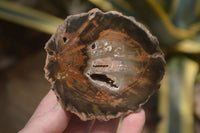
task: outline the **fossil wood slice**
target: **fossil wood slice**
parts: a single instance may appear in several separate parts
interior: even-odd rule
[[[47,56],[45,68],[45,75],[52,85],[52,87],[64,109],[76,114],[83,120],[88,120],[95,119],[107,121],[107,120],[121,116],[130,112],[136,112],[160,86],[160,82],[163,77],[165,61],[162,52],[159,47],[158,40],[140,23],[136,22],[134,18],[125,16],[120,13],[112,11],[105,13],[97,9],[93,9],[87,13],[83,13],[67,17],[63,24],[59,26],[57,31],[46,44],[45,48],[47,52]]]

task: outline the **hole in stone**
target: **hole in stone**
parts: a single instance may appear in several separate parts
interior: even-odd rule
[[[63,42],[66,43],[67,39],[66,37],[63,37]]]
[[[108,67],[108,65],[93,65],[93,67]]]
[[[93,43],[91,47],[93,49],[97,48],[96,47],[95,43]]]
[[[93,12],[89,14],[90,16],[94,15],[94,12]]]
[[[46,50],[49,55],[54,56],[55,54],[53,50],[47,48]]]
[[[88,19],[91,20],[95,17],[96,13],[93,12],[89,14]]]
[[[47,53],[50,55],[54,55],[54,52],[50,51]]]
[[[96,80],[107,83],[108,84],[112,87],[118,88],[118,86],[114,84],[114,81],[105,75],[103,74],[91,74],[90,77],[94,80]]]

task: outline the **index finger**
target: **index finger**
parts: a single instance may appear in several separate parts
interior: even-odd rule
[[[144,110],[140,110],[142,111],[135,113],[131,113],[124,117],[123,121],[122,121],[120,129],[120,133],[141,133],[145,122],[145,114]]]

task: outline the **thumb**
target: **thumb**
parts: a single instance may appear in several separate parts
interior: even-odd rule
[[[51,90],[44,98],[41,102],[33,115],[29,121],[24,128],[18,133],[23,133],[27,132],[32,133],[62,133],[66,128],[69,122],[70,118],[70,113],[63,110],[59,103],[57,103],[56,97],[54,93]]]

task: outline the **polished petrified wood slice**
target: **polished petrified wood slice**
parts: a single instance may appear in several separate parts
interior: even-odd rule
[[[100,120],[107,120],[118,117],[124,114],[137,111],[160,86],[160,82],[164,74],[164,67],[165,63],[162,51],[160,49],[156,37],[152,36],[148,30],[141,24],[135,21],[134,17],[128,17],[116,12],[103,12],[97,9],[93,9],[87,13],[69,16],[47,43],[45,47],[47,54],[45,69],[46,77],[51,83],[52,87],[64,109],[76,114],[83,120],[99,119]]]

